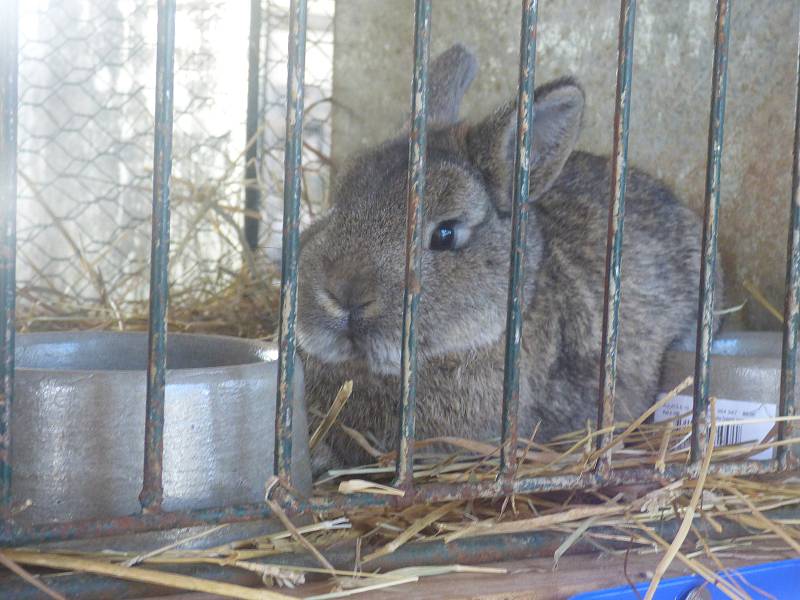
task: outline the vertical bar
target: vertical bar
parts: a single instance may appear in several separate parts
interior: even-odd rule
[[[14,378],[16,229],[17,175],[18,76],[18,9],[17,0],[4,0],[0,5],[0,200],[3,217],[1,247],[0,298],[0,333],[2,348],[2,379],[0,393],[0,514],[7,514],[11,500],[11,471],[10,450],[11,444],[10,417],[13,401]]]
[[[514,474],[518,429],[519,373],[524,283],[524,273],[527,243],[526,239],[529,208],[529,176],[534,114],[534,97],[538,4],[538,0],[524,0],[522,7],[518,85],[516,146],[512,195],[512,238],[510,252],[510,268],[507,307],[501,453],[501,478],[508,480]]]
[[[799,34],[796,73],[795,123],[793,153],[793,166],[786,274],[786,294],[785,298],[782,363],[780,391],[780,416],[794,416],[796,412],[796,401],[795,392],[797,369],[798,326],[800,325],[800,36]],[[783,440],[793,436],[793,422],[779,422],[778,439]],[[790,447],[780,445],[777,454],[780,467],[787,468],[791,454]]]
[[[730,28],[730,0],[717,0],[714,53],[706,178],[704,222],[698,319],[691,446],[691,462],[696,465],[702,459],[707,443],[708,416],[707,412],[710,377],[710,357],[713,333],[713,315],[715,284],[718,217],[720,198],[720,180],[723,140],[725,101],[727,81],[728,44]]]
[[[614,422],[614,412],[619,326],[619,307],[621,295],[621,268],[628,158],[628,142],[631,96],[636,0],[622,0],[620,4],[620,14],[618,38],[618,54],[613,143],[611,195],[609,207],[603,321],[603,334],[601,348],[601,367],[599,385],[598,429],[611,428]],[[603,475],[610,469],[611,454],[610,449],[599,458],[596,469]],[[599,435],[597,442],[598,449],[608,446],[613,439],[613,430]]]
[[[423,208],[426,171],[427,113],[429,48],[431,21],[431,9],[430,0],[415,0],[414,67],[412,86],[412,119],[409,143],[409,161],[407,215],[405,280],[401,361],[401,390],[400,425],[395,484],[407,489],[413,487],[413,455],[417,374],[416,332],[415,327],[421,284],[422,241],[420,233]]]
[[[288,482],[291,473],[293,383],[296,355],[295,325],[297,305],[297,265],[299,253],[299,212],[301,189],[302,132],[304,101],[304,75],[307,11],[307,0],[292,0],[290,8],[287,96],[283,229],[278,384],[276,431],[275,468],[277,475]]]
[[[175,22],[176,0],[158,0],[158,11],[154,160],[149,322],[145,446],[143,486],[140,496],[140,502],[144,510],[150,512],[160,510],[163,495],[162,472],[164,411],[166,360],[166,319],[168,295],[168,265],[170,214],[169,209],[169,188],[172,159],[172,136]]]
[[[246,242],[251,250],[255,250],[258,246],[259,228],[260,222],[258,215],[261,205],[261,197],[260,190],[257,184],[258,144],[257,139],[259,111],[259,71],[261,26],[262,22],[261,7],[261,0],[251,0],[248,61],[248,94],[247,105],[245,163],[245,212],[244,230]]]

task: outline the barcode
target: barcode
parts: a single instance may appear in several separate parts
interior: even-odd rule
[[[715,442],[715,447],[722,447],[754,443],[758,444],[769,436],[773,423],[769,421],[776,416],[776,405],[758,401],[717,399],[717,424]],[[671,437],[672,449],[686,450],[690,443],[690,432],[693,397],[686,395],[677,395],[658,408],[654,417],[655,422],[672,420],[680,431]],[[770,460],[774,454],[774,448],[765,448],[747,457],[756,460]]]
[[[727,424],[716,427],[715,447],[741,444],[743,440],[743,425]],[[676,427],[680,428],[691,424],[691,417],[687,417],[676,421]],[[677,446],[677,449],[682,449],[688,447],[690,441],[687,439]]]

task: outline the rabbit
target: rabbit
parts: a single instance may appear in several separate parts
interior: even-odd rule
[[[456,44],[431,63],[430,76],[426,180],[423,221],[422,287],[417,322],[418,378],[416,408],[416,439],[446,436],[490,440],[500,435],[511,228],[513,167],[516,129],[516,102],[510,101],[475,125],[457,120],[461,101],[477,70],[477,59],[464,47]],[[367,436],[380,451],[394,450],[399,432],[399,416],[408,154],[408,137],[406,132],[352,159],[338,178],[330,211],[307,228],[300,238],[297,338],[306,376],[306,398],[311,409],[324,414],[344,381],[353,380],[353,393],[339,417],[340,423]],[[562,78],[536,88],[530,178],[520,366],[519,431],[526,438],[539,423],[538,440],[579,429],[597,419],[611,159],[576,150],[584,107],[584,91],[573,78]],[[701,222],[663,183],[635,168],[628,169],[616,390],[616,418],[628,420],[642,413],[656,398],[664,351],[673,343],[696,334],[701,238]],[[341,428],[334,427],[312,458],[315,472],[369,462],[371,456]]]

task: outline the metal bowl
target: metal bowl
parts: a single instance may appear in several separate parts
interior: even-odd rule
[[[77,332],[24,334],[17,336],[15,398],[12,413],[13,500],[17,505],[30,500],[30,506],[16,517],[21,524],[127,515],[139,511],[138,495],[142,487],[147,349],[146,333]],[[263,501],[265,480],[273,473],[277,366],[277,349],[272,345],[249,340],[215,336],[170,334],[168,338],[163,461],[164,510],[180,510]],[[294,480],[301,491],[310,489],[310,472],[301,370],[298,363],[294,413]]]
[[[778,332],[733,331],[719,334],[712,345],[712,355],[709,394],[717,399],[717,417],[727,420],[752,419],[768,419],[759,423],[753,422],[728,430],[728,434],[738,429],[733,438],[740,437],[742,441],[761,440],[771,431],[773,425],[767,420],[778,415],[781,370],[782,334]],[[695,345],[693,340],[689,340],[672,348],[665,354],[662,371],[661,390],[667,393],[695,371]],[[675,405],[667,409],[675,413],[691,411],[693,390],[689,388],[672,401]],[[774,457],[774,449],[767,449],[751,457],[760,460]],[[800,444],[793,444],[792,449],[795,454],[800,454]],[[722,433],[718,430],[718,445]]]
[[[782,337],[780,332],[754,331],[738,331],[719,334],[713,343],[710,382],[710,394],[719,398],[754,401],[772,404],[778,404],[780,381]],[[695,340],[688,340],[667,350],[662,369],[662,390],[666,392],[676,386],[688,376],[694,374],[695,364]]]

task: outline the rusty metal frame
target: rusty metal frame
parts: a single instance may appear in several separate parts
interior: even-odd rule
[[[512,235],[507,310],[504,374],[500,476],[507,484],[511,483],[515,475],[516,453],[518,434],[519,374],[524,300],[524,275],[527,246],[526,238],[529,208],[532,200],[529,194],[529,176],[534,120],[534,97],[538,9],[538,0],[524,0],[523,7],[520,40],[520,63],[518,85],[516,144],[514,162],[514,177],[512,191]]]
[[[9,425],[13,391],[15,251],[17,65],[17,0],[0,3],[0,204],[3,212],[1,289],[2,367],[0,406],[0,498],[5,519],[0,524],[0,545],[10,546],[206,524],[266,519],[271,514],[265,503],[179,512],[162,512],[161,472],[165,357],[171,139],[175,0],[159,0],[155,161],[154,175],[150,351],[142,512],[111,519],[18,526],[10,515],[11,466]],[[276,488],[273,495],[289,513],[443,501],[673,479],[692,474],[692,464],[670,464],[663,473],[648,468],[612,469],[608,457],[601,458],[596,469],[579,474],[515,478],[508,455],[516,445],[525,220],[528,208],[528,162],[534,119],[534,75],[538,1],[522,0],[517,141],[514,172],[512,234],[503,412],[502,472],[497,480],[458,484],[413,484],[414,401],[416,374],[414,317],[420,288],[419,263],[421,256],[419,229],[424,198],[427,75],[431,16],[430,0],[416,0],[407,240],[401,412],[396,483],[406,489],[403,498],[366,494],[303,499]],[[295,332],[304,74],[306,0],[292,0],[290,14],[286,158],[278,388],[278,416],[276,420],[276,472],[290,485],[293,373],[296,357]],[[636,0],[621,0],[612,184],[610,202],[598,425],[613,422],[613,409],[624,208]],[[730,30],[730,0],[717,0],[700,305],[691,459],[701,457],[705,433],[712,326],[728,42]],[[799,45],[793,177],[791,203],[780,415],[794,415],[800,284],[800,49]],[[792,427],[781,421],[777,460],[732,462],[712,464],[712,472],[730,475],[767,473],[795,465],[787,444]],[[599,447],[606,448],[613,438],[611,432],[600,437]]]

